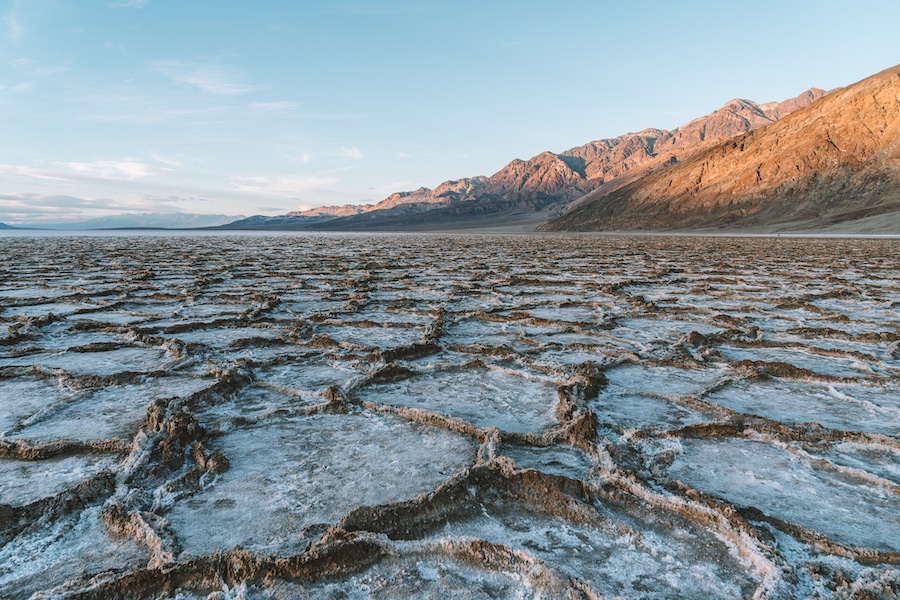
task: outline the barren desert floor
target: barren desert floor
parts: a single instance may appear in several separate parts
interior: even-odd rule
[[[883,239],[631,237],[584,235],[168,235],[0,237],[0,598],[262,599],[267,598],[701,598],[887,597],[900,589],[900,241]]]

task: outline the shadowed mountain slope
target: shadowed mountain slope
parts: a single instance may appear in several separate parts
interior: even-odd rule
[[[883,232],[900,232],[900,65],[836,92],[771,124],[736,137],[617,189],[598,189],[577,202],[566,214],[547,223],[542,229],[559,230],[715,229],[720,228],[771,231],[832,230]]]

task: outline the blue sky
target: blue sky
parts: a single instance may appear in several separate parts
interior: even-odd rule
[[[761,102],[790,98],[811,87],[830,88],[849,84],[900,62],[900,3],[860,1],[671,2],[402,0],[358,1],[0,0],[0,222],[15,224],[78,219],[130,212],[183,212],[273,215],[313,206],[376,202],[395,191],[435,186],[447,179],[492,174],[514,158],[527,158],[545,150],[556,151],[647,127],[673,128],[740,96]]]

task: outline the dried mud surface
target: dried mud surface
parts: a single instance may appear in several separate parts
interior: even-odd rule
[[[394,598],[446,596],[464,598],[896,598],[900,589],[900,243],[894,240],[743,239],[509,235],[0,237],[0,597],[81,599]]]

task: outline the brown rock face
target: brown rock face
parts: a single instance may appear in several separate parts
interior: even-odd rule
[[[591,189],[583,185],[586,179],[584,171],[584,161],[547,152],[544,152],[526,161],[515,159],[488,179],[480,192],[482,197],[513,197],[518,196],[524,199],[532,199],[536,197],[577,197],[583,194],[582,189]]]
[[[395,212],[399,209],[415,212],[431,209],[435,205],[452,203],[458,201],[471,194],[482,185],[486,178],[480,176],[471,178],[447,181],[432,189],[423,187],[410,192],[396,192],[374,206],[366,207],[362,212],[391,211]]]
[[[895,213],[895,230],[900,228],[900,66],[894,67],[826,97],[767,126],[750,131],[613,191],[599,189],[578,202],[578,206],[544,226],[548,229],[563,230],[755,228],[767,231],[837,227],[841,224]],[[759,105],[762,115],[776,115],[793,107],[786,102],[779,106]]]

